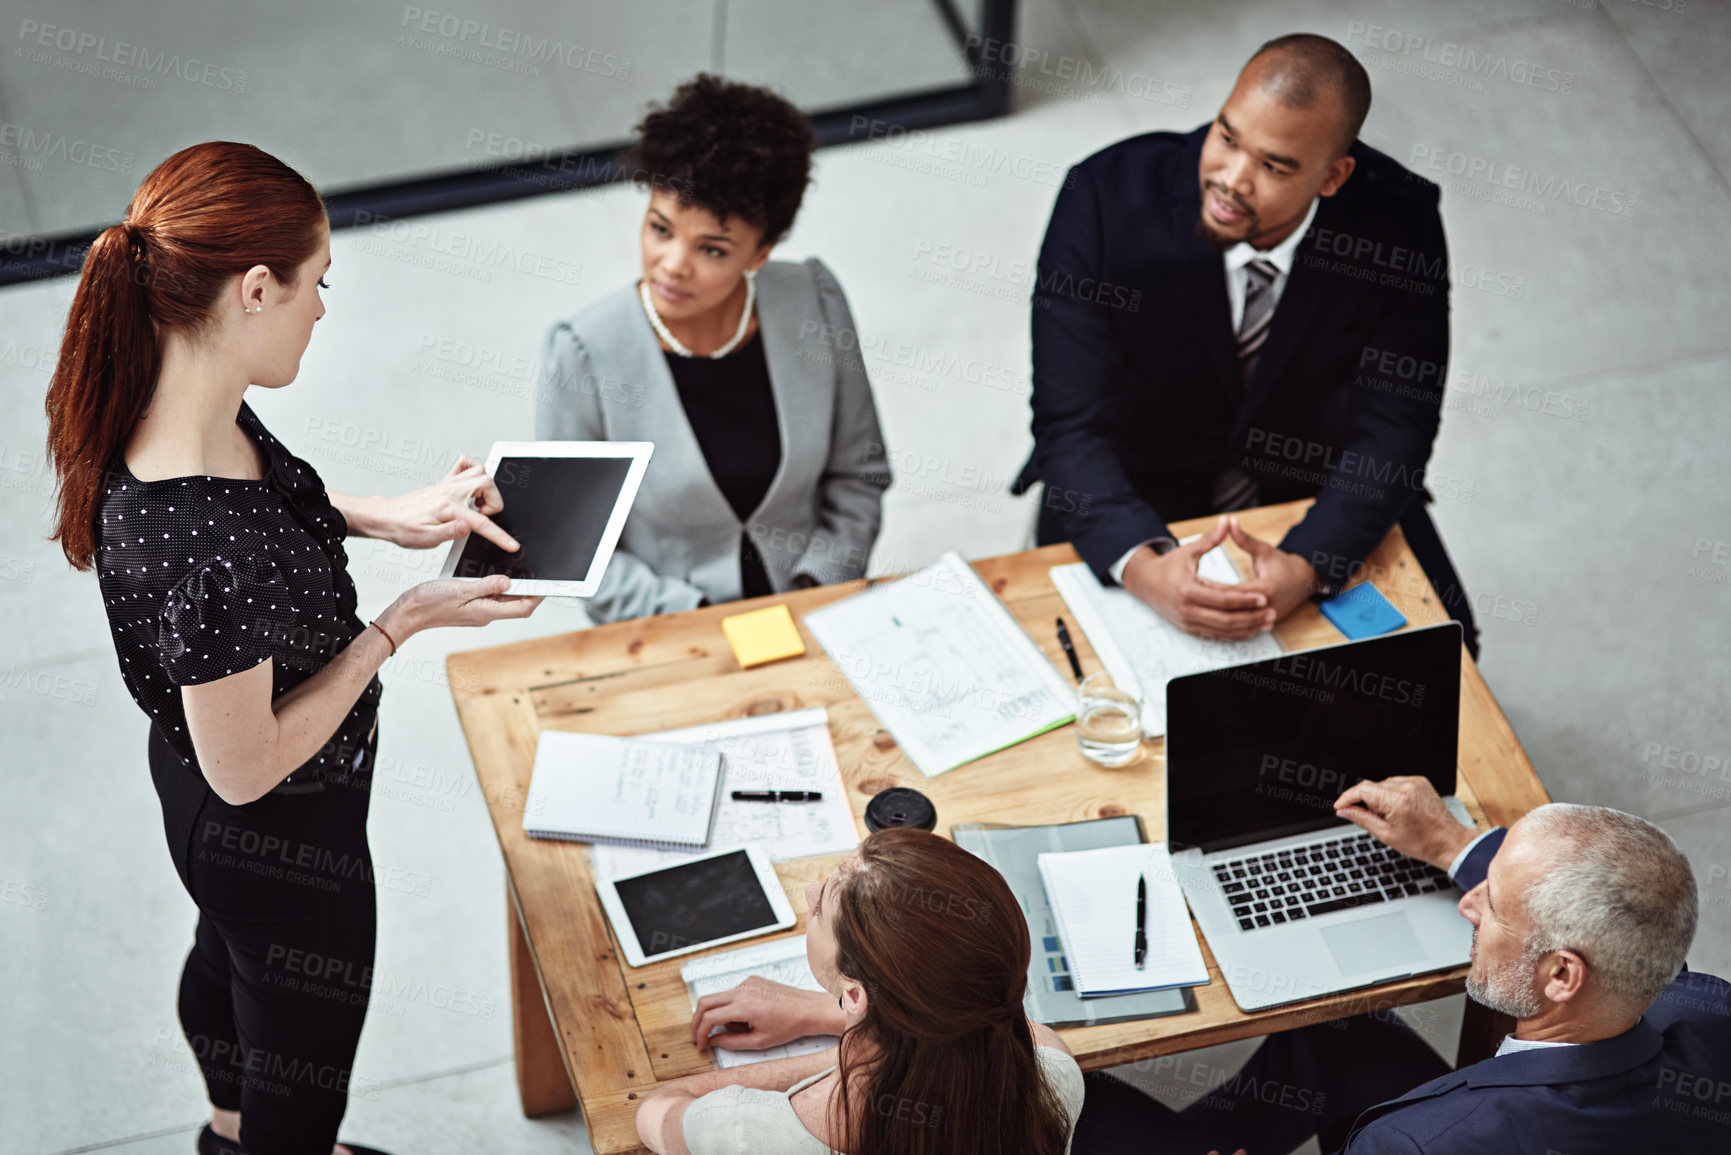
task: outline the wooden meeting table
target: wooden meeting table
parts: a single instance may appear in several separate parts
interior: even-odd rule
[[[1165,830],[1163,742],[1149,740],[1139,761],[1120,769],[1102,769],[1080,756],[1072,725],[1057,729],[929,780],[908,760],[801,623],[805,656],[741,671],[719,625],[725,616],[780,601],[795,617],[867,587],[860,581],[577,631],[450,655],[447,666],[455,703],[503,853],[509,890],[508,935],[517,1076],[523,1111],[533,1117],[580,1105],[597,1155],[641,1151],[633,1120],[640,1099],[666,1081],[711,1069],[690,1041],[691,1006],[678,970],[695,955],[632,969],[624,963],[594,888],[586,845],[527,838],[520,824],[539,732],[545,728],[626,736],[814,706],[825,707],[859,835],[867,799],[892,785],[910,785],[931,796],[940,817],[939,833],[964,820],[1033,825],[1138,813],[1153,838]],[[1083,1069],[1092,1070],[1460,993],[1465,967],[1250,1014],[1236,1008],[1204,939],[1211,983],[1195,989],[1196,1013],[1061,1031]],[[1471,658],[1463,653],[1458,794],[1481,825],[1506,825],[1549,798]],[[1070,673],[1054,632],[1054,618],[1068,613],[1048,570],[1078,560],[1070,546],[1058,545],[977,561],[973,566],[1059,670]],[[1415,627],[1447,619],[1397,526],[1367,561],[1364,571]],[[1280,623],[1275,632],[1288,651],[1339,642],[1341,637],[1311,602]],[[1461,1030],[1461,1062],[1489,1055],[1507,1024],[1471,1002]],[[1310,504],[1297,502],[1242,512],[1239,517],[1250,534],[1277,542]],[[776,869],[804,929],[804,886],[834,868],[834,857],[793,861]],[[1071,630],[1085,672],[1101,668],[1085,635]],[[1208,519],[1173,526],[1184,536],[1210,527]],[[1249,561],[1229,544],[1242,572]]]

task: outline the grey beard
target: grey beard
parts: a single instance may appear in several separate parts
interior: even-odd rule
[[[1543,1010],[1544,1002],[1531,987],[1533,971],[1539,956],[1523,954],[1521,959],[1487,969],[1486,979],[1481,983],[1470,972],[1466,982],[1466,993],[1470,998],[1492,1010],[1520,1019],[1532,1018]]]

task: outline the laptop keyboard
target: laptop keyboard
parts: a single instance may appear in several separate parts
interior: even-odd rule
[[[1446,873],[1396,852],[1364,831],[1329,841],[1212,864],[1213,870],[1242,930],[1248,931],[1404,897],[1435,892],[1451,885]]]

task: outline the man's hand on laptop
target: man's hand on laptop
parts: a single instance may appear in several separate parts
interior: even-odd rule
[[[1200,557],[1224,541],[1229,531],[1228,519],[1222,517],[1211,531],[1190,542],[1158,555],[1150,546],[1139,549],[1124,568],[1122,583],[1129,592],[1187,633],[1210,639],[1243,640],[1270,628],[1276,619],[1265,592],[1249,592],[1199,576],[1197,569]]]
[[[1397,851],[1446,871],[1459,853],[1479,832],[1458,823],[1427,778],[1416,776],[1397,776],[1378,781],[1364,780],[1350,787],[1334,803],[1337,815],[1360,826]]]

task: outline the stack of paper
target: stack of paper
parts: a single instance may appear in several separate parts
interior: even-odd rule
[[[1209,975],[1164,843],[1153,843],[1039,855],[1039,868],[1079,994],[1086,998],[1209,983]],[[1138,881],[1146,879],[1146,956],[1142,969],[1134,966]]]
[[[532,837],[699,850],[709,841],[718,803],[721,778],[721,755],[697,746],[681,748],[601,735],[546,730],[540,733],[522,828]]]
[[[722,755],[723,769],[716,820],[706,854],[758,843],[775,863],[815,855],[843,854],[859,844],[858,833],[822,707],[721,722],[638,736],[633,742],[712,750]],[[590,858],[597,877],[619,878],[676,864],[696,854],[669,849],[592,845]],[[734,791],[792,790],[822,793],[822,801],[777,803],[732,800]]]
[[[967,563],[952,551],[931,567],[805,614],[804,622],[857,693],[923,774],[934,776],[1072,721],[1075,713],[1075,691]]]
[[[687,986],[693,1009],[702,997],[731,990],[753,975],[802,990],[819,991],[823,989],[812,974],[807,960],[805,935],[706,956],[682,968],[681,975]],[[760,1051],[732,1051],[711,1047],[715,1065],[721,1069],[825,1050],[837,1044],[835,1036],[810,1036]]]
[[[1165,685],[1171,678],[1277,657],[1284,651],[1272,633],[1265,632],[1242,641],[1221,641],[1199,638],[1182,631],[1121,587],[1104,588],[1084,563],[1052,568],[1050,576],[1102,663],[1118,685],[1141,700],[1144,734],[1151,738],[1166,734]],[[1198,575],[1223,584],[1236,584],[1241,580],[1229,556],[1219,546],[1203,555],[1198,566]]]

